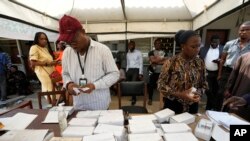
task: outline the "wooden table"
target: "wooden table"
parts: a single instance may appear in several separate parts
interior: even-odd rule
[[[18,113],[34,114],[38,115],[28,126],[26,129],[50,129],[48,130],[54,132],[54,136],[56,137],[60,137],[60,131],[59,124],[57,123],[42,123],[46,117],[48,110],[42,109],[18,109],[11,111],[1,116],[0,117],[0,118],[7,117],[11,117]],[[75,117],[77,112],[74,112],[68,119],[68,121]]]

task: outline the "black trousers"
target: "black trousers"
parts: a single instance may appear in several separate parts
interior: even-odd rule
[[[129,68],[127,72],[126,73],[126,81],[138,81],[139,79],[138,80],[139,76],[139,68]],[[132,100],[136,100],[136,96],[132,96]]]
[[[207,80],[209,88],[210,89],[206,90],[207,100],[206,110],[213,110],[220,111],[221,109],[222,104],[223,100],[223,95],[220,93],[218,93],[219,87],[218,80],[217,82],[218,71],[208,71],[207,69],[208,74],[207,76]]]
[[[157,83],[160,73],[153,73],[149,76],[149,80],[148,89],[149,99],[152,100],[153,96],[154,89],[157,87]]]
[[[164,98],[164,109],[167,108],[168,108],[174,111],[176,113],[174,114],[179,114],[185,112],[183,111],[183,107],[182,103],[181,103],[174,99],[175,100],[171,100],[167,98]],[[198,103],[194,103],[190,105],[189,104],[189,109],[190,110],[186,111],[192,114],[194,114],[198,112]]]

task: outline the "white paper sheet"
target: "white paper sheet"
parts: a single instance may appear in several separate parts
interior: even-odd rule
[[[164,134],[164,139],[167,141],[198,141],[198,139],[190,132],[187,132],[183,133],[175,133],[167,134],[169,133]]]
[[[185,132],[189,132],[193,131],[191,129],[187,124],[183,123],[175,123],[171,124],[161,124],[161,126],[164,132],[167,133],[178,133]]]
[[[79,118],[98,118],[100,115],[101,111],[99,110],[95,110],[97,111],[81,111],[77,113],[76,117]]]
[[[163,141],[163,138],[157,133],[149,133],[147,134],[129,134],[128,137],[128,141]]]
[[[63,131],[62,136],[65,137],[81,137],[89,135],[92,135],[94,130],[94,127],[87,127],[73,126],[69,126]]]
[[[58,120],[58,112],[60,111],[53,111],[49,110],[49,111],[46,116],[46,117],[42,123],[59,123]],[[66,117],[68,116],[69,111],[65,111]]]
[[[92,126],[92,127],[96,126],[97,122],[97,119],[93,118],[72,118],[69,122],[68,124],[72,126],[86,126],[84,127],[88,126]]]
[[[0,118],[0,122],[2,122],[4,126],[1,130],[18,130],[25,129],[37,116],[38,115],[30,114],[22,113],[18,113],[16,114],[12,117],[6,118]]]
[[[0,140],[3,141],[43,141],[43,140],[48,132],[48,130],[12,130],[8,132],[1,136],[0,135]]]
[[[86,136],[83,137],[83,141],[116,141],[112,133],[101,133],[103,134],[98,134],[94,135]]]

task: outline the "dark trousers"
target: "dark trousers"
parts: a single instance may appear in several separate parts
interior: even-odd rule
[[[223,95],[220,93],[218,93],[219,85],[217,80],[218,72],[219,71],[208,71],[207,69],[208,74],[207,76],[207,80],[209,88],[210,89],[206,90],[207,100],[206,110],[214,110],[219,111],[221,110],[221,106],[223,101]]]
[[[178,102],[176,99],[172,100],[168,99],[169,98],[164,98],[164,109],[167,108],[168,108],[174,111],[176,113],[174,114],[179,114],[185,112],[183,111],[183,107],[182,103]],[[194,114],[198,112],[198,103],[194,103],[190,105],[189,104],[189,109],[190,110],[186,111],[192,114]]]
[[[138,80],[139,76],[139,68],[129,68],[127,72],[126,73],[126,81],[138,81],[139,79]],[[136,96],[132,96],[132,100],[136,100]]]
[[[218,95],[221,95],[223,98],[224,99],[225,86],[226,86],[228,79],[232,71],[232,68],[227,67],[223,67],[222,71],[221,78],[218,82],[219,86]],[[220,107],[218,108],[221,108],[221,104]]]
[[[152,100],[153,96],[154,89],[157,87],[157,83],[160,73],[153,73],[149,76],[149,80],[148,89],[149,99]]]

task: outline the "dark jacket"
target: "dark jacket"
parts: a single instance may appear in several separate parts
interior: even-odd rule
[[[200,58],[204,60],[210,47],[210,45],[206,47],[202,47],[200,50],[199,54]],[[223,51],[223,46],[221,45],[219,45],[219,56],[218,60],[220,58]]]

